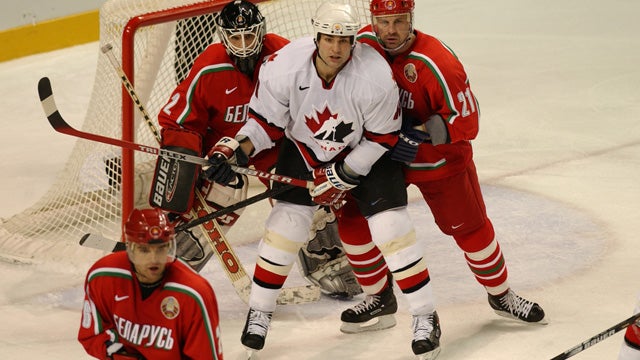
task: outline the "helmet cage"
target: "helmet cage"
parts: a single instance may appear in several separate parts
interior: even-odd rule
[[[260,53],[262,49],[264,34],[265,36],[265,23],[263,22],[246,28],[236,29],[219,27],[219,35],[229,54],[241,58],[251,57]],[[231,39],[237,37],[240,41],[240,45],[235,45]],[[252,38],[251,42],[247,43],[248,38]]]
[[[261,52],[266,29],[265,19],[257,7],[253,3],[243,0],[236,0],[226,5],[216,16],[215,20],[217,27],[219,36],[226,49],[228,54],[240,58],[245,58],[257,55]]]

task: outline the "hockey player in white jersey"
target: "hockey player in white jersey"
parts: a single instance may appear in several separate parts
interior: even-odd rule
[[[389,267],[396,275],[412,279],[410,288],[402,289],[407,298],[410,313],[415,317],[437,317],[427,268],[407,208],[407,196],[400,164],[387,157],[387,152],[396,143],[401,124],[398,90],[386,61],[372,48],[355,42],[355,36],[360,26],[355,10],[349,5],[324,3],[317,9],[312,21],[316,36],[294,41],[274,54],[263,64],[256,89],[250,103],[250,118],[234,138],[222,138],[208,154],[210,165],[206,172],[211,180],[224,184],[236,178],[227,162],[240,157],[252,156],[273,146],[275,141],[284,137],[275,172],[290,177],[313,179],[314,189],[296,188],[278,196],[265,224],[266,231],[260,242],[249,303],[249,310],[241,341],[249,350],[262,350],[276,304],[276,298],[294,263],[299,249],[306,239],[315,210],[321,205],[331,205],[337,213],[338,221],[342,221],[339,209],[345,201],[355,202],[371,229],[373,243],[379,247]],[[439,351],[439,324],[414,334],[414,340],[421,343],[421,355],[426,359],[435,357]]]
[[[640,320],[628,326],[625,333],[624,338],[622,342],[619,354],[617,360],[640,360]],[[634,314],[640,313],[640,294],[639,292],[637,302],[634,310]]]

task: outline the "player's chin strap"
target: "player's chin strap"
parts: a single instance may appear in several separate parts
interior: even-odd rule
[[[415,38],[415,36],[412,29],[408,36],[406,38],[401,44],[396,47],[392,49],[385,47],[384,44],[380,38],[376,36],[378,42],[382,49],[390,53],[396,52],[402,48],[414,38]]]

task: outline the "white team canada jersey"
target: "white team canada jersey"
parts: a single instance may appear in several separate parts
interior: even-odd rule
[[[357,43],[351,58],[337,75],[332,84],[326,84],[317,74],[313,61],[315,46],[313,38],[298,39],[284,47],[263,64],[256,89],[250,102],[250,108],[271,125],[285,130],[285,136],[294,141],[309,164],[313,160],[321,162],[332,162],[340,153],[349,152],[344,163],[361,175],[366,175],[373,164],[395,142],[394,132],[400,129],[401,121],[398,89],[386,60],[368,45]],[[270,138],[266,137],[267,130],[251,119],[239,133],[249,136],[257,151],[271,146]]]

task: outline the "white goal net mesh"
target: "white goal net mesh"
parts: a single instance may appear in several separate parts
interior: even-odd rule
[[[155,159],[152,155],[134,153],[134,183],[122,181],[121,163],[122,149],[112,146],[80,139],[76,143],[67,163],[53,186],[38,202],[26,210],[5,220],[0,225],[0,259],[29,262],[37,261],[46,256],[47,260],[63,260],[76,251],[80,237],[87,233],[98,233],[114,239],[120,239],[123,188],[127,188],[133,195],[133,202],[139,206],[148,205],[149,184],[146,175],[153,171]],[[135,90],[142,103],[153,120],[157,121],[156,116],[179,81],[186,76],[193,60],[208,44],[219,41],[214,31],[213,18],[227,1],[149,0],[108,0],[100,10],[100,40],[96,50],[109,43],[116,58],[124,62],[131,60],[133,64]],[[126,97],[123,93],[121,80],[106,55],[99,54],[91,99],[81,130],[110,137],[121,138],[123,130],[123,102]],[[323,0],[280,0],[256,1],[266,19],[267,31],[292,39],[313,34],[310,18]],[[136,28],[133,38],[133,55],[122,49],[123,32],[131,20],[146,14],[161,15],[157,23]],[[134,140],[139,144],[158,145],[137,109],[132,107]],[[332,0],[336,2],[350,4],[357,9],[363,25],[369,22],[368,0]],[[192,16],[194,9],[208,8],[207,14]],[[60,111],[64,118],[65,104],[59,103]],[[53,90],[56,94],[56,81],[52,79]]]

